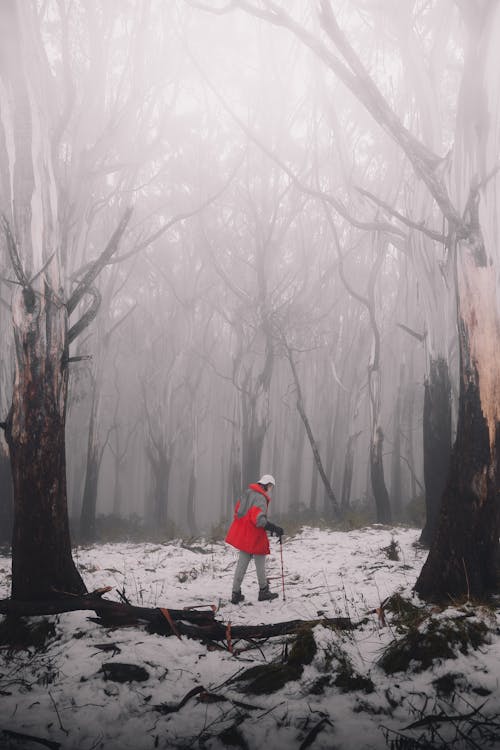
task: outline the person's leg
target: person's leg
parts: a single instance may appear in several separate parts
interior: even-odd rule
[[[265,565],[266,555],[254,555],[255,564],[259,586],[259,595],[258,597],[259,601],[270,600],[277,598],[278,594],[270,592],[265,570]]]
[[[252,556],[244,551],[239,551],[238,559],[233,579],[232,594],[232,598],[233,604],[243,600],[243,596],[241,593],[241,585],[245,574]]]
[[[258,555],[253,555],[259,586],[260,589],[266,588],[268,584],[266,575],[265,568],[266,555]]]

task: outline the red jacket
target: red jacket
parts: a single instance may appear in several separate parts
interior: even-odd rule
[[[235,507],[234,518],[226,537],[226,542],[238,549],[247,553],[265,555],[270,553],[269,542],[264,526],[267,521],[267,508],[271,499],[259,484],[251,484],[238,500]]]

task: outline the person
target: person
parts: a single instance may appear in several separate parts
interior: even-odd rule
[[[270,522],[267,517],[267,512],[270,499],[270,493],[275,484],[273,476],[269,474],[264,474],[257,483],[252,483],[243,492],[236,502],[233,520],[226,537],[226,542],[239,550],[238,558],[233,581],[231,603],[236,604],[244,600],[244,596],[241,592],[241,585],[251,559],[254,559],[259,587],[258,601],[277,599],[278,594],[270,591],[265,570],[265,557],[270,553],[269,542],[267,532],[277,536],[281,542],[281,538],[284,533],[282,528]]]

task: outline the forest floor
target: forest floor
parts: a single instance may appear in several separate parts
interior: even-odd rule
[[[258,602],[255,572],[252,563],[243,582],[244,603],[235,606],[229,603],[236,551],[221,542],[175,540],[164,544],[117,543],[76,548],[75,558],[89,590],[112,585],[108,598],[118,599],[118,591],[134,604],[175,608],[216,605],[216,619],[231,626],[348,616],[356,628],[342,631],[321,623],[302,629],[299,635],[273,637],[264,642],[241,641],[217,645],[148,633],[144,624],[105,628],[84,611],[28,619],[25,635],[14,645],[0,619],[0,748],[36,749],[42,746],[84,750],[147,750],[155,748],[222,748],[312,750],[451,748],[500,748],[500,621],[497,608],[468,602],[441,609],[425,606],[411,591],[426,554],[416,543],[420,533],[413,528],[372,526],[346,533],[308,527],[284,541],[285,597],[283,601],[279,543],[272,539],[268,570],[272,587],[281,597],[271,602]],[[10,559],[0,555],[0,599],[9,595]]]

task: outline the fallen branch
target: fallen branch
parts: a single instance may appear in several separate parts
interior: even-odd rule
[[[319,733],[325,725],[333,726],[332,722],[330,721],[328,717],[324,716],[317,724],[315,724],[303,741],[300,746],[299,750],[306,750],[314,741]]]
[[[23,740],[35,743],[38,743],[54,750],[58,750],[62,745],[58,742],[49,740],[41,738],[31,735],[10,730],[5,729],[0,731],[0,741],[3,735],[5,740],[9,738],[15,741],[19,740]]]
[[[47,601],[21,601],[8,599],[0,600],[0,614],[6,614],[18,616],[33,616],[58,614],[66,612],[84,610],[92,610],[104,620],[108,619],[115,620],[117,625],[123,619],[129,619],[141,620],[152,623],[165,620],[159,608],[142,607],[124,603],[116,602],[101,598],[96,592],[82,596],[63,597]],[[168,612],[173,620],[182,620],[195,623],[207,623],[214,619],[213,609],[201,610],[186,609],[178,610],[169,608]]]
[[[206,642],[214,641],[227,642],[227,623],[216,620],[213,608],[202,610],[187,608],[183,610],[168,608],[170,619],[176,623],[171,622],[164,616],[165,608],[148,608],[104,599],[94,593],[81,597],[76,596],[47,601],[26,602],[14,600],[0,600],[0,614],[23,616],[49,615],[81,610],[95,610],[102,625],[117,625],[130,624],[141,620],[148,622],[150,632],[166,635],[186,636]],[[267,624],[231,626],[231,636],[232,642],[239,639],[263,639],[293,633],[303,627],[313,627],[318,624],[344,630],[355,630],[356,624],[346,617],[337,617],[312,620],[296,620]]]
[[[487,700],[478,707],[466,714],[457,714],[449,715],[442,712],[425,716],[404,728],[405,730],[418,728],[435,724],[440,724],[446,722],[453,722],[466,721],[477,715],[486,704]]]
[[[164,715],[166,715],[177,712],[186,705],[186,704],[192,697],[197,696],[197,701],[203,703],[212,703],[229,702],[238,707],[247,710],[263,710],[262,706],[236,700],[217,693],[213,691],[207,691],[201,684],[192,689],[176,704],[163,703],[153,706],[154,710]]]
[[[320,624],[329,627],[345,630],[352,630],[357,626],[348,618],[326,618],[314,620],[295,620],[268,624],[231,626],[231,636],[234,647],[234,641],[240,639],[266,639],[272,637],[294,633],[304,627],[313,627]],[[214,619],[212,623],[204,626],[200,625],[193,625],[181,622],[177,626],[179,633],[196,639],[225,642],[227,638],[227,625]]]

